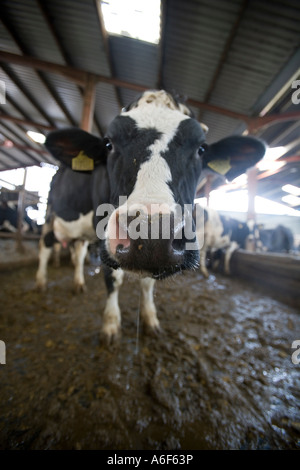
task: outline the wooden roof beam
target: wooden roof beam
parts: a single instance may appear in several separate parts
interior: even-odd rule
[[[26,121],[30,121],[30,117],[29,116],[19,105],[16,101],[7,94],[6,95],[6,101],[10,103],[19,113],[20,114],[24,117]],[[22,127],[22,123],[18,124],[16,123],[19,129],[26,134],[26,130]],[[36,128],[38,132],[43,133],[44,131],[44,130],[38,127]]]
[[[300,119],[300,111],[294,111],[292,112],[287,112],[279,114],[264,115],[264,116],[257,117],[253,117],[251,120],[251,128],[254,129],[260,129],[280,122],[298,120]]]
[[[51,131],[55,129],[56,127],[49,125],[47,125],[28,120],[14,117],[7,114],[1,112],[0,115],[1,120],[7,120],[14,123],[24,125],[29,127],[33,127]]]
[[[21,163],[20,160],[12,156],[6,151],[2,148],[4,147],[0,147],[0,163],[2,163],[1,161],[1,154],[2,154],[8,159],[14,162],[16,163],[14,164],[20,165],[18,164],[22,165],[22,161]],[[17,167],[13,166],[9,166],[9,167],[5,169],[14,169]],[[3,163],[5,165],[6,167],[6,163]],[[0,170],[0,171],[4,171],[5,170]]]
[[[6,131],[6,132],[1,131],[5,137],[13,142],[11,138],[7,134],[7,132],[13,135],[20,141],[24,143],[24,147],[28,147],[28,142],[23,138],[17,134],[17,133],[4,123],[1,120],[1,127],[7,130]],[[33,161],[33,165],[38,164],[40,164],[40,160],[39,160],[31,154],[29,154],[25,148],[21,150],[23,151],[23,153],[30,159]],[[24,134],[25,136],[25,131],[18,123],[17,125]],[[51,164],[53,164],[53,162],[48,158],[47,157],[47,162]],[[23,145],[21,144],[16,144],[19,145]]]
[[[59,74],[72,81],[85,87],[88,82],[88,77],[92,77],[96,80],[123,88],[131,89],[138,92],[142,92],[148,90],[149,86],[139,84],[135,84],[115,78],[87,72],[73,67],[60,65],[41,60],[27,56],[23,56],[2,51],[0,51],[0,61],[21,65]],[[300,112],[287,113],[272,115],[268,115],[261,117],[252,117],[248,115],[206,103],[191,98],[187,100],[187,104],[192,106],[239,120],[245,122],[252,130],[257,129],[265,125],[285,120],[292,120],[300,118]]]
[[[2,144],[0,142],[0,148],[4,148],[3,147],[7,149],[12,148],[12,149],[14,148],[20,150],[26,151],[35,152],[39,154],[48,155],[48,151],[46,150],[40,149],[36,149],[30,146],[26,145],[21,145],[14,142],[9,139],[12,143],[12,146],[10,147],[6,146],[8,145]],[[37,160],[38,163],[41,163],[39,162],[41,161]]]
[[[0,51],[0,61],[11,63],[43,71],[61,75],[65,78],[79,85],[83,86],[85,85],[88,73],[84,71],[68,66],[56,64],[46,61],[42,60],[26,55],[13,54],[8,52]]]
[[[25,147],[26,146],[29,144],[13,130],[10,129],[7,125],[2,122],[1,121],[1,125],[6,131],[7,132],[13,135],[19,140],[24,143]],[[23,151],[25,155],[29,158],[35,163],[32,164],[40,164],[40,161],[32,155],[30,154],[24,149]],[[12,141],[12,139],[4,132],[2,132],[3,134],[7,139],[8,140]],[[25,130],[19,125],[17,125],[24,134],[25,136]]]

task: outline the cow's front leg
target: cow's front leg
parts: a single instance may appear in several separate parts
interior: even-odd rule
[[[56,268],[59,268],[60,266],[61,256],[60,258],[61,252],[61,244],[59,243],[54,243],[53,248],[53,263]]]
[[[207,248],[205,244],[205,242],[200,250],[200,269],[205,278],[208,278],[209,276],[208,269],[207,271],[206,264]]]
[[[75,292],[77,293],[82,292],[86,290],[84,275],[84,262],[87,252],[89,242],[85,240],[75,240],[74,245],[73,255],[72,259],[75,266],[74,277]]]
[[[47,285],[47,272],[48,262],[52,252],[52,246],[49,242],[48,244],[44,237],[42,237],[39,244],[39,264],[38,269],[36,275],[36,288],[43,291],[46,289]]]
[[[225,274],[230,275],[230,262],[233,252],[239,248],[239,246],[237,242],[233,241],[230,245],[226,250],[225,257],[224,266],[224,270]]]
[[[146,328],[152,332],[156,332],[159,331],[160,326],[158,321],[156,308],[154,302],[153,296],[153,292],[155,280],[147,277],[140,280],[142,294],[141,311],[141,316]]]
[[[121,322],[121,314],[119,306],[118,299],[119,289],[123,282],[124,272],[120,269],[114,270],[104,265],[103,269],[104,271],[104,276],[108,294],[108,296],[103,316],[103,322],[102,331],[109,343],[117,337],[120,332]]]

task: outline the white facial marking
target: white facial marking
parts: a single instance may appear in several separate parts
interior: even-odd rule
[[[156,129],[161,135],[149,148],[150,156],[148,160],[142,164],[137,175],[136,183],[133,191],[128,199],[128,205],[136,203],[144,204],[159,203],[165,203],[171,206],[174,204],[174,197],[168,184],[171,180],[171,173],[170,168],[165,159],[160,155],[168,149],[169,144],[175,135],[180,123],[190,117],[178,110],[176,106],[167,93],[162,92],[149,92],[145,93],[138,103],[137,107],[127,112],[122,113],[122,116],[128,116],[134,120],[139,129]]]

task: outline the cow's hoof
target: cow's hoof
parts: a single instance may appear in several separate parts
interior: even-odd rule
[[[143,329],[145,334],[151,336],[156,336],[160,334],[161,332],[160,324],[155,309],[151,310],[151,315],[149,315],[149,310],[147,316],[143,311],[142,314],[142,323]]]
[[[209,274],[207,270],[202,269],[201,272],[205,279],[208,279],[209,278]]]
[[[74,293],[77,294],[84,293],[88,290],[87,289],[85,284],[79,284],[79,283],[74,285]]]
[[[143,325],[143,330],[145,335],[155,337],[159,336],[162,332],[159,322],[158,323],[154,325],[150,325],[145,323]]]
[[[47,284],[46,283],[36,282],[34,289],[35,291],[42,292],[46,292],[47,288]]]
[[[119,343],[121,335],[121,331],[119,327],[114,324],[108,324],[104,325],[100,334],[100,338],[105,345],[108,346],[115,345]]]

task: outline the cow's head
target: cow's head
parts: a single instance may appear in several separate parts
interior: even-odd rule
[[[199,255],[192,219],[192,213],[196,188],[202,168],[206,167],[212,171],[220,169],[222,174],[228,173],[230,180],[243,172],[262,158],[265,152],[265,146],[256,139],[248,137],[231,137],[211,146],[205,144],[205,129],[192,115],[188,108],[174,99],[171,95],[164,91],[147,91],[110,123],[105,139],[98,139],[80,130],[72,130],[76,135],[74,142],[68,136],[68,130],[54,132],[47,137],[46,146],[54,156],[70,166],[72,158],[77,155],[86,155],[98,162],[105,161],[110,187],[110,203],[115,207],[107,221],[101,252],[102,261],[112,267],[141,272],[159,279],[179,271],[197,266]]]

